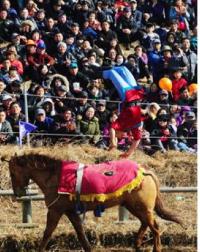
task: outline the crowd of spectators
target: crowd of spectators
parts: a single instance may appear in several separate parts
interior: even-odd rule
[[[191,152],[196,152],[197,144],[197,93],[188,91],[189,84],[197,83],[197,0],[76,0],[14,0],[0,0],[0,144],[17,143],[19,135],[19,120],[25,121],[25,89],[27,89],[28,113],[29,122],[37,126],[36,134],[31,134],[31,144],[36,145],[45,145],[59,143],[89,143],[98,147],[107,149],[109,145],[109,132],[111,123],[117,119],[119,112],[120,98],[112,82],[103,78],[103,71],[114,66],[126,66],[130,71],[139,85],[144,88],[145,95],[143,100],[136,101],[146,113],[143,119],[143,136],[139,147],[151,154],[158,150],[165,152],[169,149]],[[159,81],[163,76],[172,80],[172,92],[160,89]],[[126,149],[130,142],[129,135],[124,134],[118,144],[120,149]]]

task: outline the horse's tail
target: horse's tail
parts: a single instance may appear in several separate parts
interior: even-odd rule
[[[163,219],[171,221],[180,224],[183,228],[184,226],[182,220],[180,220],[178,216],[174,214],[169,210],[164,207],[163,201],[161,197],[159,186],[159,182],[157,177],[153,172],[149,171],[145,171],[144,175],[150,175],[154,181],[156,185],[157,191],[157,195],[155,205],[155,210],[159,217],[161,217]]]

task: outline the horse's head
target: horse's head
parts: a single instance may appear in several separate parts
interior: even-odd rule
[[[26,160],[23,160],[23,156],[15,156],[11,158],[9,162],[9,168],[11,179],[14,195],[18,197],[21,197],[26,195],[26,190],[29,183],[30,176],[29,178],[28,170],[26,168]]]

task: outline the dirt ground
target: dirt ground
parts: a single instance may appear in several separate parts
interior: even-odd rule
[[[21,222],[22,216],[20,203],[15,201],[10,197],[0,197],[0,251],[10,252],[29,251],[35,251],[41,238],[45,226],[46,216],[46,209],[43,202],[33,202],[33,222],[38,226],[30,229],[22,229],[15,226]],[[163,252],[180,251],[196,251],[197,233],[196,214],[197,216],[197,193],[164,193],[162,195],[167,207],[171,209],[179,215],[185,222],[186,230],[176,224],[164,221],[157,217],[160,226],[162,242],[164,247]],[[118,208],[107,209],[101,218],[94,217],[93,213],[87,213],[84,225],[87,231],[88,238],[95,248],[95,252],[112,251],[125,252],[131,251],[134,244],[134,237],[139,227],[139,222],[135,217],[129,216],[129,220],[123,223],[118,221]],[[172,152],[165,154],[158,153],[150,157],[139,151],[132,156],[132,159],[154,171],[158,176],[162,186],[197,186],[197,157],[191,154]],[[66,147],[57,147],[49,149],[39,149],[35,151],[43,153],[51,153],[63,159],[68,159],[78,161],[84,163],[92,163],[100,161],[118,159],[118,151],[110,153],[87,146],[68,146]],[[48,251],[56,252],[77,251],[80,247],[75,235],[73,228],[67,219],[63,216],[48,246]],[[4,162],[0,164],[0,189],[8,189],[11,188],[7,162]],[[22,150],[0,147],[0,155],[12,156],[16,152],[19,154],[24,152]],[[144,251],[151,251],[152,236],[148,231],[143,245]]]

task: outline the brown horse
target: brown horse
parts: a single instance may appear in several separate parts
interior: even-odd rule
[[[38,154],[23,154],[25,155],[12,157],[9,162],[9,167],[12,184],[15,195],[20,197],[24,195],[30,179],[32,179],[40,188],[44,194],[46,205],[48,208],[46,228],[44,232],[43,238],[38,251],[43,252],[52,233],[55,229],[62,215],[64,214],[68,217],[75,229],[79,240],[82,246],[86,252],[91,252],[92,250],[83,229],[80,217],[74,210],[76,202],[70,199],[68,195],[58,195],[57,191],[60,177],[61,165],[61,160]],[[163,203],[160,196],[158,179],[153,173],[148,171],[144,177],[141,187],[136,190],[132,190],[131,192],[125,192],[119,197],[111,200],[107,200],[103,203],[106,208],[121,205],[125,207],[135,216],[140,220],[141,226],[137,234],[136,243],[135,245],[137,250],[138,250],[142,243],[143,238],[148,227],[149,227],[153,234],[154,246],[154,252],[160,252],[161,249],[160,235],[158,225],[153,215],[154,209],[161,218],[183,225],[180,219],[172,213],[164,208]],[[86,210],[94,210],[100,202],[85,202]]]

